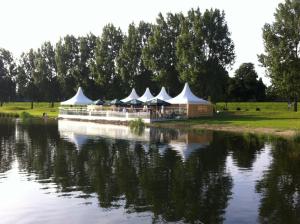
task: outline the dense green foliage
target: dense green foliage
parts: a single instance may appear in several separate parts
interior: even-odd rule
[[[13,80],[16,74],[16,65],[13,59],[12,55],[9,51],[0,48],[0,103],[2,107],[3,102],[6,101],[13,99],[15,95],[15,83]]]
[[[229,79],[226,68],[233,64],[235,56],[234,53],[234,47],[225,19],[225,13],[218,10],[206,10],[203,15],[201,13],[199,9],[195,10],[190,10],[187,17],[184,17],[182,23],[179,37],[178,37],[176,53],[178,60],[177,66],[180,76],[180,80],[189,82],[192,87],[198,95],[207,97],[210,96],[213,101],[224,99],[227,86],[227,80]]]
[[[80,85],[83,88],[87,96],[93,99],[100,98],[104,99],[123,98],[134,86],[140,96],[148,86],[155,95],[164,85],[171,95],[179,94],[185,82],[189,82],[194,92],[201,97],[215,101],[226,99],[229,78],[227,70],[233,64],[235,56],[234,47],[226,21],[224,12],[217,9],[206,10],[202,13],[199,9],[190,9],[186,15],[179,13],[167,13],[166,16],[159,14],[155,24],[150,24],[142,21],[138,25],[130,24],[127,33],[123,33],[121,29],[110,23],[104,27],[100,36],[96,36],[92,33],[77,37],[70,35],[63,37],[54,45],[49,42],[43,43],[40,48],[24,52],[18,59],[14,59],[9,51],[1,49],[0,54],[0,101],[43,101],[54,102],[64,100],[72,96]]]
[[[275,13],[275,22],[271,24],[265,24],[263,30],[263,34],[265,50],[265,54],[259,56],[261,62],[266,68],[269,76],[275,89],[288,97],[294,98],[294,102],[297,102],[300,92],[300,49],[299,51],[300,43],[300,2],[297,0],[286,0],[285,3],[280,3]],[[297,103],[294,104],[294,110],[297,111]]]
[[[266,88],[261,78],[258,81],[258,76],[256,72],[252,63],[243,63],[235,72],[235,76],[229,81],[228,94],[229,98],[238,101],[248,101],[246,100],[259,101],[264,100],[266,96]]]
[[[132,132],[136,133],[136,134],[140,135],[144,132],[145,126],[145,125],[144,121],[140,118],[137,119],[133,120],[132,119],[129,123],[129,126]]]

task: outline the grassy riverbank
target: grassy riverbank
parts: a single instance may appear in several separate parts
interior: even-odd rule
[[[253,102],[249,103],[227,103],[227,110],[223,110],[225,106],[225,103],[217,103],[216,109],[220,112],[211,118],[204,118],[190,119],[186,121],[174,121],[158,123],[152,125],[162,127],[178,127],[192,129],[204,129],[239,132],[246,132],[268,134],[286,136],[293,136],[299,133],[300,127],[300,112],[289,111],[286,103],[274,103],[268,102],[260,103]]]
[[[182,127],[196,129],[202,129],[200,128],[219,130],[245,132],[260,132],[284,135],[290,135],[293,133],[299,132],[300,128],[300,112],[288,111],[287,103],[260,102],[258,103],[254,102],[246,103],[227,103],[227,110],[224,111],[225,103],[216,103],[216,109],[220,112],[211,118],[204,118],[192,119],[185,121],[170,121],[158,123],[154,123],[153,126],[168,127]],[[0,107],[0,113],[20,114],[24,111],[29,113],[31,116],[41,117],[44,112],[48,114],[48,116],[53,118],[58,116],[58,108],[59,104],[56,102],[53,109],[49,103],[34,103],[34,109],[31,109],[31,104],[22,102],[23,103],[7,103]]]
[[[34,107],[35,108],[31,109],[31,103],[29,102],[16,102],[12,103],[4,103],[2,107],[0,107],[0,113],[14,114],[18,114],[19,116],[22,112],[26,112],[35,117],[42,117],[43,113],[47,113],[48,116],[52,118],[56,118],[58,115],[58,108],[59,104],[55,103],[54,107],[51,107],[51,104],[49,103],[44,102],[34,103]]]

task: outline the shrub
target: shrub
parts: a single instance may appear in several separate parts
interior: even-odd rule
[[[257,106],[256,111],[260,111],[260,108],[258,107]]]
[[[20,119],[21,117],[22,121],[26,121],[32,118],[33,118],[33,116],[27,112],[23,112],[20,114]]]
[[[297,143],[300,143],[300,131],[298,130],[297,130],[293,138],[293,141]]]
[[[236,110],[239,111],[242,109],[239,107],[237,107]]]
[[[144,121],[140,118],[133,120],[129,122],[129,124],[131,131],[132,131],[137,134],[140,135],[143,133],[145,126],[145,125]]]

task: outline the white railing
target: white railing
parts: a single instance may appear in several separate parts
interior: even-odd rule
[[[126,119],[128,118],[132,119],[139,118],[146,119],[150,119],[150,111],[145,112],[143,111],[132,112],[130,111],[125,112],[125,111],[102,110],[92,111],[94,110],[89,111],[85,109],[67,108],[59,108],[59,114],[64,115],[82,115],[100,117],[105,117],[122,118]]]
[[[71,108],[73,109],[65,108],[59,108],[59,114],[68,115],[89,115],[89,113],[86,109],[82,108]]]
[[[165,108],[163,111],[159,110],[151,110],[145,111],[141,109],[134,109],[136,110],[129,109],[125,110],[127,111],[101,110],[88,110],[85,108],[59,108],[59,114],[62,115],[73,115],[88,116],[93,117],[97,120],[97,117],[102,117],[106,119],[110,119],[109,118],[126,120],[126,119],[130,120],[139,118],[144,119],[150,119],[154,121],[157,120],[166,120],[183,119],[187,118],[187,112],[186,108],[170,107],[169,108]]]

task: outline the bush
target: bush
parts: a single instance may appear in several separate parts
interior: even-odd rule
[[[236,110],[239,111],[242,109],[239,107],[237,107]]]
[[[297,130],[293,138],[293,141],[297,143],[300,143],[300,131],[298,130]]]
[[[260,108],[258,107],[257,106],[256,111],[260,111]]]
[[[140,118],[133,120],[129,122],[129,124],[131,131],[132,131],[137,134],[140,135],[144,132],[145,125],[144,121]]]
[[[33,116],[27,112],[23,112],[20,114],[20,118],[23,120],[21,121],[25,121],[33,118]]]

